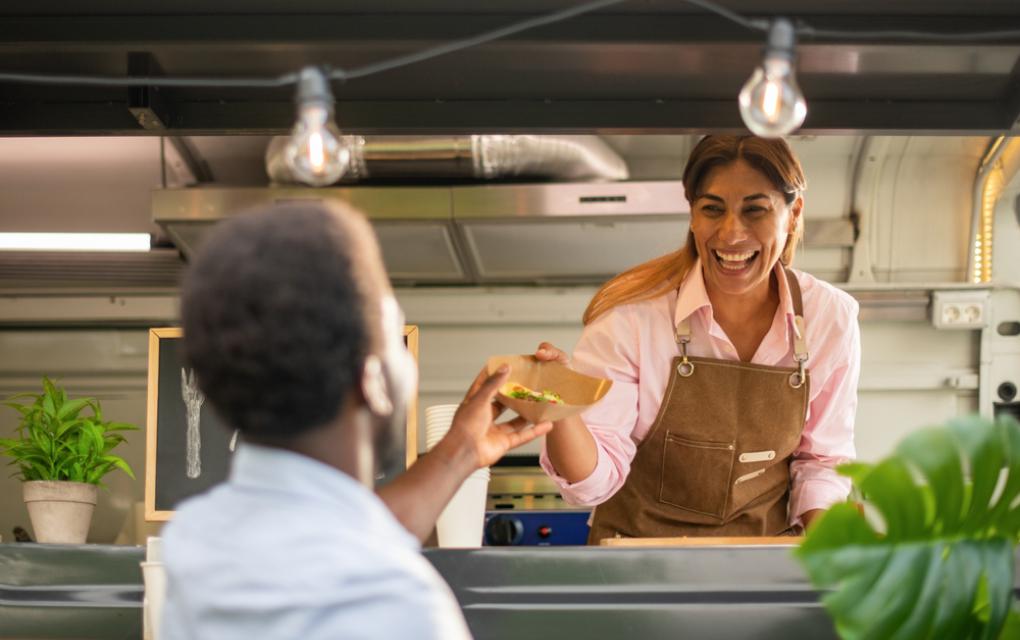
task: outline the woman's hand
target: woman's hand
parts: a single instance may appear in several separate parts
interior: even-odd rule
[[[509,379],[509,368],[505,365],[491,375],[484,369],[479,373],[456,412],[449,433],[436,447],[449,455],[468,460],[473,469],[490,466],[511,450],[527,443],[549,432],[553,426],[549,421],[532,425],[525,419],[520,417],[501,423],[494,422],[506,408],[495,399],[498,389]]]
[[[571,483],[577,482],[590,476],[597,463],[598,455],[595,440],[579,415],[554,422],[555,428],[546,440],[546,452],[557,473]],[[555,361],[565,365],[570,364],[567,353],[548,342],[541,342],[535,353],[535,358],[541,362]]]
[[[569,359],[566,353],[548,342],[542,342],[537,349],[535,353],[536,359],[540,361],[556,361],[565,365],[569,365]]]

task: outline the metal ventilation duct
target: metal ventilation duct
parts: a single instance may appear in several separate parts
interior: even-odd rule
[[[385,136],[344,136],[343,140],[351,154],[349,169],[341,181],[351,182],[372,178],[465,178],[490,179],[517,178],[545,178],[568,181],[623,181],[630,176],[624,160],[598,136],[584,135],[466,135],[413,137]],[[266,169],[271,181],[277,184],[296,184],[284,159],[284,149],[289,138],[283,135],[272,140],[266,151]]]

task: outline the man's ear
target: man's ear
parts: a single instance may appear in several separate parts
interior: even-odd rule
[[[370,410],[375,414],[381,416],[390,416],[394,410],[394,406],[391,399],[389,387],[379,358],[375,355],[369,355],[366,359],[362,372],[361,383],[362,394]]]

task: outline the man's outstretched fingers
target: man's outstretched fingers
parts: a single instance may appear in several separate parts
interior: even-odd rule
[[[491,375],[487,376],[477,388],[466,398],[465,403],[479,402],[488,403],[492,402],[499,388],[508,379],[510,368],[506,365],[502,365]],[[483,371],[480,376],[484,375],[486,371]]]
[[[506,434],[509,440],[510,449],[518,447],[546,434],[552,430],[553,424],[547,421],[535,424],[529,427],[521,428]]]
[[[528,420],[519,416],[511,420],[495,425],[502,433],[512,433],[527,427],[530,423]]]

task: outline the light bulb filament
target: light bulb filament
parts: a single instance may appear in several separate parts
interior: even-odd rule
[[[764,87],[764,91],[762,108],[765,115],[770,121],[774,121],[779,111],[779,105],[781,90],[778,82],[773,79],[769,79]]]
[[[317,173],[321,172],[325,164],[325,154],[322,134],[317,131],[310,133],[308,144],[309,162],[312,169]]]

